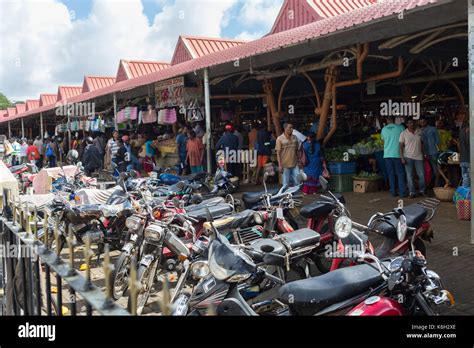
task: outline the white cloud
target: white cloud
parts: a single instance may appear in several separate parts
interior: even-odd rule
[[[257,31],[251,32],[247,31],[243,31],[235,37],[235,39],[244,40],[250,41],[258,39],[262,37],[268,33],[264,31]]]
[[[156,0],[164,6],[151,25],[143,12],[143,6],[140,0],[123,0],[119,2],[111,0],[94,0],[90,15],[85,19],[71,21],[68,8],[56,0],[20,0],[16,1],[0,1],[0,11],[9,15],[3,16],[0,22],[0,90],[12,100],[22,100],[39,97],[39,93],[56,92],[58,85],[81,85],[84,75],[108,75],[115,76],[120,58],[131,59],[170,60],[179,34],[220,37],[222,28],[228,19],[227,12],[238,0],[209,0],[203,1],[177,0],[173,3],[161,0]]]
[[[242,23],[246,23],[246,25],[256,25],[260,27],[264,27],[271,28],[275,20],[282,5],[283,0],[252,0],[244,3],[239,14],[240,20]]]

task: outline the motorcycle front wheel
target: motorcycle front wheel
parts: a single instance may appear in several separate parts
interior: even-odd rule
[[[115,263],[115,267],[114,268],[112,277],[113,281],[113,297],[115,301],[121,298],[127,290],[128,286],[128,280],[129,272],[131,261],[131,256],[129,253],[121,252]]]
[[[137,315],[141,315],[147,303],[150,293],[152,287],[154,282],[157,264],[157,262],[154,262],[149,266],[140,265],[138,269],[137,276],[137,280],[141,287],[138,293],[137,298]],[[127,308],[130,313],[132,310],[132,298],[133,297],[129,296],[128,301]]]

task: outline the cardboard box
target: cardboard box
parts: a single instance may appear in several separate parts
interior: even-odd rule
[[[381,180],[366,180],[354,179],[353,184],[353,192],[359,193],[374,192],[379,191],[380,181]]]

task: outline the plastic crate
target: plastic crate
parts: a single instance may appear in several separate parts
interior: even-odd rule
[[[330,179],[329,180],[329,187],[332,192],[340,193],[353,191],[353,174],[344,174],[342,175],[331,175]]]
[[[356,172],[356,162],[352,161],[347,161],[349,162],[329,162],[328,165],[329,172],[334,175],[353,174]]]

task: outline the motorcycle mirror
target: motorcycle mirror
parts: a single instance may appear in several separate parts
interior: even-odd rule
[[[191,202],[194,204],[198,204],[202,202],[203,200],[203,198],[201,194],[199,193],[197,193],[192,195]]]
[[[297,176],[297,180],[300,184],[305,182],[308,179],[306,174],[302,171],[300,171],[300,172]]]
[[[322,176],[320,176],[319,179],[319,181],[323,190],[323,191],[327,191],[328,187],[328,181]]]
[[[176,186],[179,191],[182,191],[184,188],[185,187],[184,182],[180,181],[176,183]]]

